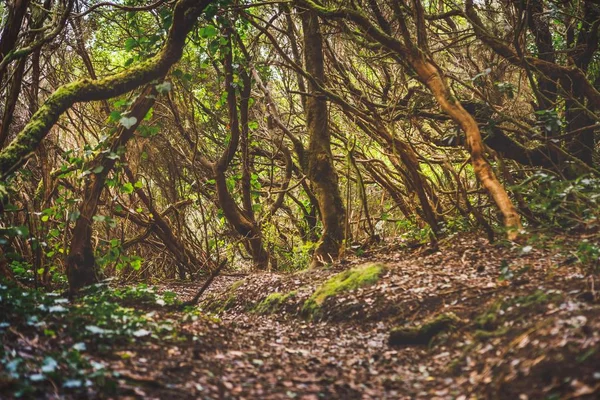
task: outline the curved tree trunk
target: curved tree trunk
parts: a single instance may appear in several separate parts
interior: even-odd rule
[[[504,223],[508,231],[508,236],[511,240],[516,238],[521,228],[520,217],[517,211],[504,188],[497,178],[491,167],[484,157],[484,147],[479,128],[474,118],[464,109],[460,103],[450,92],[442,75],[436,66],[422,58],[410,61],[421,79],[431,91],[443,110],[458,124],[465,133],[466,139],[466,146],[471,156],[471,160],[476,176],[492,197],[504,217]]]
[[[97,159],[92,162],[90,167],[92,171],[98,170],[100,172],[90,174],[86,185],[82,203],[79,210],[80,214],[75,225],[67,259],[67,273],[70,294],[74,294],[83,287],[97,282],[97,274],[93,248],[91,239],[92,231],[92,221],[97,209],[106,180],[116,161],[114,157],[108,158],[102,153]],[[116,155],[120,148],[126,145],[143,119],[155,102],[155,92],[153,86],[149,85],[137,99],[131,109],[130,116],[136,118],[135,124],[129,128],[121,127],[117,133],[109,150]]]
[[[306,112],[307,128],[309,135],[309,148],[307,154],[307,174],[312,184],[314,193],[319,204],[321,219],[323,226],[323,232],[313,257],[313,266],[330,262],[338,257],[342,248],[344,239],[344,231],[345,211],[338,185],[338,177],[333,164],[333,158],[331,150],[326,100],[313,82],[309,82],[308,87],[310,95],[306,100]],[[325,80],[322,41],[317,13],[311,10],[303,10],[301,15],[304,35],[304,46],[306,70],[320,85]]]
[[[192,28],[196,20],[211,0],[179,0],[174,8],[172,25],[165,44],[160,52],[152,58],[126,71],[98,80],[82,79],[62,86],[53,93],[32,117],[30,121],[11,143],[0,154],[0,179],[4,179],[12,172],[19,168],[34,151],[58,120],[60,116],[75,103],[107,99],[121,95],[153,80],[165,75],[173,64],[180,59],[187,35]]]

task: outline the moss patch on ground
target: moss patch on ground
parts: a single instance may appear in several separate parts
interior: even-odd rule
[[[353,268],[335,275],[328,279],[324,284],[317,288],[313,294],[306,300],[301,311],[302,315],[312,319],[321,314],[321,307],[328,298],[362,287],[371,285],[378,281],[385,269],[383,264],[374,263],[372,264],[367,264]]]
[[[462,324],[462,320],[453,313],[442,313],[420,325],[412,327],[398,327],[391,329],[388,341],[389,345],[398,346],[423,345],[429,344],[434,337],[444,332],[452,330]]]
[[[222,313],[227,310],[231,309],[237,302],[237,290],[246,282],[242,279],[233,283],[226,292],[216,297],[211,297],[207,299],[204,303],[203,307],[204,311],[213,313],[218,314]]]
[[[296,296],[296,291],[292,291],[287,293],[280,293],[278,292],[269,294],[269,295],[254,307],[252,311],[259,314],[270,314],[274,313],[280,309],[288,300]]]

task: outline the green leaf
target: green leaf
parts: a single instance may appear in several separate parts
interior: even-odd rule
[[[134,186],[130,183],[125,183],[121,188],[121,192],[128,194],[134,193],[133,192],[134,190]]]
[[[216,27],[212,25],[208,25],[204,27],[203,27],[198,30],[200,37],[205,38],[210,38],[215,37],[218,33],[218,31]]]
[[[154,113],[154,108],[150,108],[145,116],[143,120],[146,121],[152,120],[151,119]]]
[[[110,121],[114,122],[118,121],[121,117],[121,112],[115,110],[110,113],[109,118]]]
[[[120,124],[127,129],[129,129],[134,126],[137,122],[137,118],[135,117],[122,117],[119,121]]]
[[[29,229],[28,227],[23,225],[24,226],[18,226],[13,228],[16,235],[18,236],[22,236],[24,237],[29,236]]]
[[[132,259],[130,262],[131,267],[135,270],[137,271],[141,269],[142,263],[142,259],[138,257],[139,258]]]
[[[104,169],[104,166],[100,165],[98,166],[97,166],[91,171],[96,174],[97,174],[101,173]]]
[[[137,40],[133,38],[127,38],[124,44],[125,50],[130,51],[134,49],[138,44]]]
[[[119,108],[127,105],[130,104],[130,100],[125,99],[121,99],[114,102],[113,105],[115,108]]]

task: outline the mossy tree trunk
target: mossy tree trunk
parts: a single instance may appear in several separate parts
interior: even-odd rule
[[[308,82],[308,91],[310,95],[306,97],[306,124],[309,136],[309,145],[307,153],[307,174],[311,182],[313,191],[319,205],[321,220],[323,226],[322,234],[313,257],[313,266],[332,261],[340,255],[344,240],[345,211],[338,185],[338,177],[333,164],[328,123],[328,111],[325,96],[321,93],[317,85],[321,86],[325,82],[322,38],[318,16],[313,10],[301,10],[301,14],[304,39],[305,65],[306,71],[315,79]]]
[[[187,35],[192,28],[198,17],[211,0],[179,0],[174,7],[172,25],[165,43],[162,49],[157,55],[142,63],[123,72],[98,80],[82,79],[65,85],[56,90],[37,111],[19,134],[0,154],[0,179],[6,179],[9,174],[19,168],[36,149],[58,120],[61,115],[75,103],[107,99],[121,95],[135,89],[140,86],[165,75],[171,66],[180,59]]]
[[[67,273],[70,293],[74,294],[83,287],[97,282],[97,275],[94,251],[92,244],[92,222],[95,214],[108,176],[117,161],[117,157],[107,157],[103,152],[93,161],[89,167],[93,172],[89,175],[86,184],[82,203],[79,209],[80,214],[75,224],[67,258]],[[132,138],[135,131],[153,105],[157,94],[152,85],[148,85],[134,103],[128,116],[135,118],[136,122],[128,128],[121,126],[111,145],[109,154],[118,154],[123,151],[128,141]]]

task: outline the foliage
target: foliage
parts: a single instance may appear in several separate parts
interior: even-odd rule
[[[172,292],[160,295],[145,285],[112,289],[103,284],[90,287],[82,297],[73,302],[57,293],[23,289],[3,281],[0,285],[0,334],[3,344],[0,355],[2,364],[1,381],[7,380],[18,397],[35,397],[49,388],[51,383],[60,387],[65,391],[83,396],[91,390],[100,390],[108,394],[116,389],[118,375],[108,370],[105,365],[94,360],[93,354],[110,352],[115,345],[159,339],[165,341],[179,340],[175,321],[165,319],[157,321],[158,311],[142,311],[140,307],[158,308],[178,302]],[[14,338],[20,332],[32,337],[36,335],[44,338],[40,344],[32,348],[33,354],[26,356],[13,350]],[[47,341],[60,343],[63,350],[57,351],[55,346],[46,346]]]
[[[528,178],[514,188],[524,196],[531,210],[537,217],[551,226],[563,228],[575,228],[596,229],[600,223],[600,179],[594,176],[584,175],[572,180],[559,179],[556,175],[543,171],[537,171]]]

